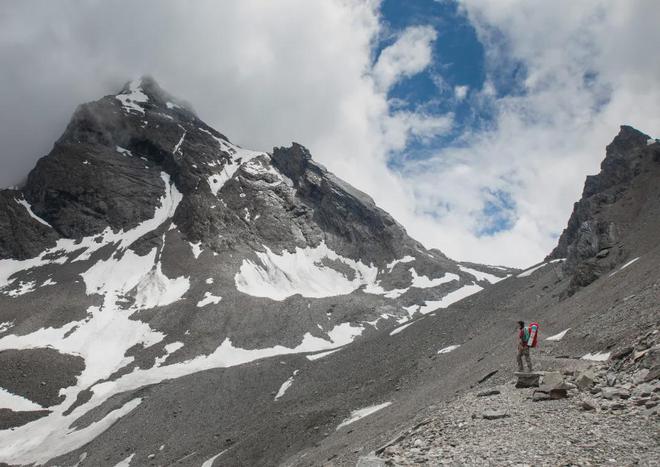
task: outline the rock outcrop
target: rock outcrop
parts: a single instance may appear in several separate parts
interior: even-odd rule
[[[653,211],[647,208],[648,200],[657,197],[660,192],[655,182],[660,172],[660,144],[648,136],[629,126],[622,126],[620,132],[606,148],[606,156],[601,165],[600,174],[587,177],[581,200],[575,203],[573,212],[555,248],[545,260],[565,258],[565,270],[573,277],[568,289],[569,294],[591,283],[599,277],[630,259],[643,248],[650,244],[649,239],[638,239],[636,228],[640,212]]]

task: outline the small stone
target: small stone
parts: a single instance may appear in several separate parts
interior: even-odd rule
[[[649,396],[653,393],[654,389],[654,387],[650,384],[646,383],[638,386],[633,390],[633,394],[643,397]]]
[[[509,416],[505,410],[485,410],[482,414],[482,418],[489,420],[493,420],[505,418]]]
[[[535,391],[532,397],[532,401],[536,402],[550,400],[551,396],[547,393],[538,391]]]
[[[590,411],[595,410],[599,407],[598,406],[595,401],[589,399],[584,399],[582,402],[581,407],[583,410]]]
[[[500,394],[500,391],[496,389],[488,389],[490,390],[485,390],[477,393],[476,396],[479,397],[485,397],[493,395],[497,395]]]
[[[148,459],[152,459],[155,458],[155,454],[150,454],[146,457],[148,457]]]
[[[421,447],[424,443],[421,439],[417,438],[419,439],[415,439],[414,443],[413,443],[415,447]]]
[[[606,377],[607,385],[610,386],[610,387],[615,385],[617,381],[617,375],[614,373],[608,373]]]

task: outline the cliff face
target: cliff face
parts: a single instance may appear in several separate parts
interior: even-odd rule
[[[622,126],[620,132],[606,148],[606,156],[601,165],[600,174],[587,177],[581,199],[575,205],[567,226],[560,237],[558,245],[545,260],[566,258],[565,269],[572,277],[568,292],[572,293],[623,263],[642,253],[653,244],[647,224],[658,225],[654,215],[659,211],[660,193],[657,181],[660,173],[660,144],[632,127]]]

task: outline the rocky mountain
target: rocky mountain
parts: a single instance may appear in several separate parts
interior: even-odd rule
[[[556,247],[545,260],[566,259],[566,270],[572,277],[568,292],[573,293],[580,287],[586,286],[601,276],[610,273],[621,264],[632,261],[656,247],[660,230],[660,183],[660,143],[630,126],[622,126],[620,132],[606,149],[606,156],[601,165],[600,174],[587,177],[582,197],[575,205],[567,227],[563,232]]]
[[[456,262],[410,238],[403,227],[365,195],[327,171],[299,143],[267,153],[243,149],[199,119],[189,105],[170,96],[150,77],[128,83],[120,92],[80,106],[50,153],[38,161],[23,187],[0,192],[0,463],[62,465],[273,465],[299,454],[331,436],[354,411],[405,387],[411,379],[408,359],[429,341],[413,339],[402,353],[390,347],[418,317],[432,317],[449,306],[518,272],[507,268]],[[448,323],[444,336],[464,322]],[[382,372],[368,362],[388,362]]]

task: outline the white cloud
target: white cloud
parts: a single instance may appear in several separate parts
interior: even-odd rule
[[[465,85],[459,85],[454,87],[454,93],[456,100],[460,101],[464,100],[467,95],[469,88],[469,86]]]
[[[414,26],[404,31],[373,63],[373,46],[382,34],[377,1],[241,0],[221,2],[198,0],[193,6],[175,1],[51,2],[25,1],[0,3],[0,138],[3,142],[1,183],[13,184],[58,137],[76,105],[117,89],[128,79],[149,72],[170,92],[191,102],[203,119],[243,146],[263,150],[297,141],[309,147],[314,157],[349,182],[372,195],[380,206],[392,213],[414,237],[457,258],[524,266],[538,261],[554,247],[554,235],[564,227],[587,173],[596,173],[606,145],[624,122],[651,133],[660,128],[657,44],[660,40],[657,2],[551,2],[530,4],[522,0],[466,0],[462,3],[488,54],[488,80],[482,89],[471,89],[464,99],[473,106],[497,111],[496,125],[488,131],[464,134],[464,148],[441,151],[425,162],[407,162],[402,173],[394,173],[387,168],[387,155],[403,149],[411,138],[428,139],[453,127],[452,115],[439,116],[400,110],[385,94],[399,80],[429,67],[436,32],[428,26]],[[510,230],[479,239],[475,233],[487,225],[482,213],[485,204],[498,190],[509,194],[517,210],[504,216],[514,224]],[[501,63],[522,62],[528,72],[521,96],[498,98],[496,91]],[[456,100],[464,91],[454,89]]]
[[[523,266],[538,261],[556,244],[556,236],[565,226],[573,204],[580,196],[586,175],[598,172],[605,147],[617,133],[619,124],[630,124],[648,133],[657,133],[660,126],[660,85],[660,61],[652,59],[660,42],[660,30],[656,27],[660,5],[656,2],[570,2],[531,3],[521,0],[498,1],[464,0],[463,5],[487,52],[489,79],[472,104],[489,106],[497,112],[494,129],[465,136],[466,147],[441,151],[431,159],[406,168],[405,180],[414,190],[417,215],[403,220],[411,233],[425,243],[438,246],[452,257]],[[486,237],[475,235],[484,221],[482,210],[490,194],[484,188],[508,192],[516,205],[511,229]],[[503,63],[521,62],[527,70],[522,93],[514,97],[497,98],[494,87]]]
[[[432,62],[432,44],[438,34],[431,26],[414,26],[406,29],[395,42],[382,51],[373,69],[373,74],[378,88],[383,91],[387,91],[391,86],[402,78],[416,74],[423,70]]]

